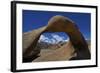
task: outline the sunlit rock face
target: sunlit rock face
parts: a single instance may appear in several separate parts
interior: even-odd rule
[[[54,60],[63,60],[67,59],[65,60],[69,59],[67,60],[72,59],[70,60],[77,59],[75,60],[84,59],[90,59],[90,54],[87,43],[86,42],[80,31],[73,21],[70,19],[66,17],[58,15],[57,15],[53,17],[48,21],[48,22],[47,26],[43,27],[40,28],[29,32],[23,34],[23,61],[27,61],[29,59],[37,61],[36,59],[38,59],[38,55],[39,57],[40,55],[39,60],[46,60],[47,58],[48,56],[49,58],[49,59],[53,61]],[[46,33],[47,32],[65,32],[69,37],[70,45],[71,45],[69,48],[68,43],[65,44],[61,47],[56,50],[53,51],[52,54],[48,54],[44,56],[40,56],[41,49],[37,48],[36,47],[37,44],[39,40],[41,35],[44,33]],[[56,55],[59,54],[59,56]]]

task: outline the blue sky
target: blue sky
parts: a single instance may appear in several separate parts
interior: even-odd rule
[[[27,10],[23,10],[23,32],[27,32],[33,30],[44,26],[47,25],[48,22],[50,18],[56,15],[61,15],[69,18],[74,21],[79,28],[83,35],[86,39],[90,39],[91,31],[90,32],[91,28],[90,30],[91,24],[91,14],[89,13],[82,13],[68,12],[60,12],[46,11],[39,11]],[[64,35],[66,34],[62,32],[60,33],[54,33],[52,34],[56,34],[63,37],[63,39],[66,39],[66,36],[68,39],[68,36]],[[45,37],[52,38],[51,34],[49,33],[45,33],[43,34]]]

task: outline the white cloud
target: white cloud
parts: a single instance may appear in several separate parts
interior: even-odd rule
[[[57,43],[61,41],[64,41],[64,37],[56,34],[52,34],[52,37],[56,40],[56,44]]]

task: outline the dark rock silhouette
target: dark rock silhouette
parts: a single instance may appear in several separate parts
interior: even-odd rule
[[[23,44],[24,42],[23,47],[24,45],[23,50],[23,61],[26,61],[28,59],[34,59],[39,55],[40,51],[40,49],[35,49],[36,46],[41,34],[45,33],[46,32],[64,32],[69,36],[70,40],[70,42],[74,48],[74,52],[72,53],[76,53],[76,56],[69,59],[72,60],[76,60],[89,59],[91,58],[87,43],[86,42],[84,38],[76,24],[71,20],[69,18],[62,16],[58,15],[53,17],[48,21],[48,25],[44,27],[42,27],[40,28],[27,33],[26,33],[22,36],[24,36]],[[28,38],[28,36],[31,36],[33,38]],[[27,36],[25,36],[26,34]]]

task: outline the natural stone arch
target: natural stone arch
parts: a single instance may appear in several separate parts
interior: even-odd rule
[[[35,58],[40,53],[40,49],[35,49],[37,43],[40,37],[40,35],[46,32],[64,32],[69,36],[71,44],[72,44],[75,49],[75,51],[77,54],[77,56],[70,59],[90,59],[90,54],[87,43],[86,42],[83,36],[78,28],[73,21],[68,18],[63,16],[58,15],[53,17],[48,21],[48,25],[32,31],[24,34],[24,36],[23,44],[24,42],[23,49],[23,58],[24,60],[29,58],[33,58],[33,57]],[[29,35],[27,36],[25,36],[25,35]],[[32,36],[31,37],[31,38],[28,37]]]

